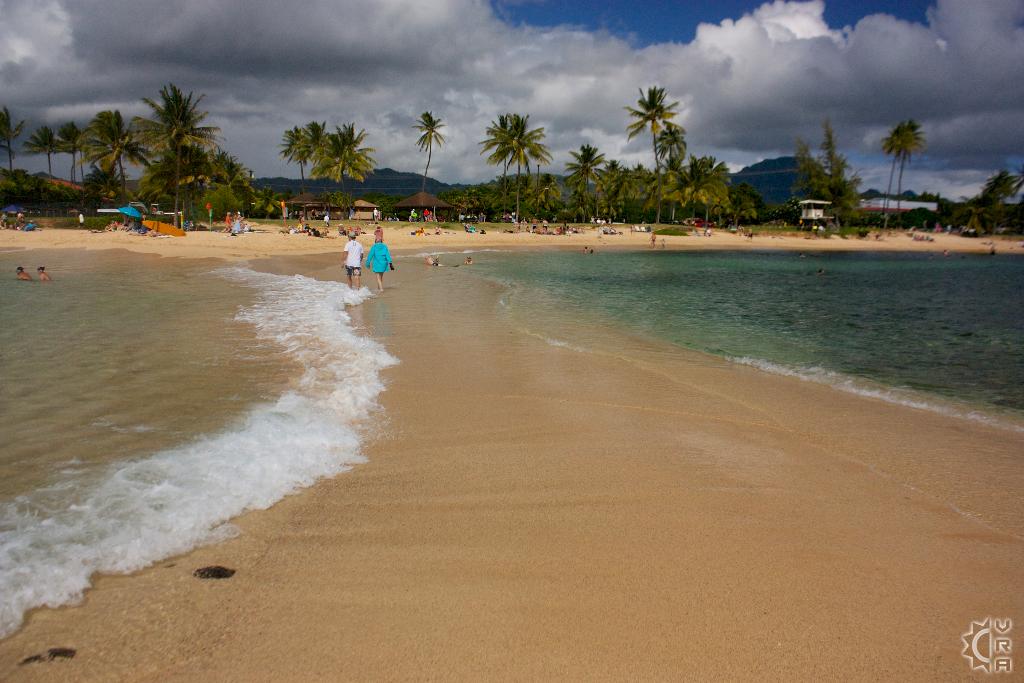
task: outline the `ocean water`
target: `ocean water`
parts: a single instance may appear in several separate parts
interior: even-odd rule
[[[1024,412],[1024,258],[1008,256],[952,256],[913,254],[751,252],[598,251],[591,256],[575,251],[532,253],[525,255],[489,254],[472,268],[510,287],[503,304],[524,326],[553,344],[586,351],[607,342],[595,331],[610,325],[676,346],[705,352],[775,373],[794,376],[881,399],[1020,429]]]
[[[247,510],[266,508],[289,493],[361,462],[359,424],[370,414],[383,387],[379,370],[396,361],[377,343],[354,332],[345,308],[369,298],[370,291],[353,292],[340,283],[259,273],[247,268],[107,252],[0,252],[0,273],[45,264],[54,282],[0,281],[0,638],[17,628],[28,608],[69,604],[80,599],[95,572],[131,572],[162,558],[235,533],[228,520]]]

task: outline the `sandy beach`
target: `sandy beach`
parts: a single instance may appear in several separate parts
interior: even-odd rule
[[[365,426],[367,464],[236,520],[238,538],[163,561],[131,576],[99,576],[81,606],[33,610],[21,631],[0,642],[0,680],[167,681],[506,679],[961,680],[969,676],[959,637],[974,619],[1024,615],[1023,433],[857,396],[622,334],[611,335],[601,354],[550,345],[494,315],[501,291],[462,268],[429,268],[409,259],[390,278],[384,295],[351,310],[354,324],[402,361],[386,371],[381,418]],[[239,236],[197,233],[176,240],[49,230],[34,234],[0,232],[0,249],[122,249],[176,256],[255,260],[258,269],[336,279],[340,242],[270,233]],[[408,253],[479,248],[645,246],[649,236],[452,235],[412,237],[402,228],[387,231],[392,248]],[[666,248],[988,250],[977,241],[941,235],[934,242],[783,239],[745,239],[721,232],[712,238],[666,237]],[[76,648],[74,659],[18,665],[23,659],[53,647]],[[230,580],[200,582],[191,571],[213,563],[238,570]]]
[[[0,231],[0,249],[125,249],[136,252],[191,258],[213,257],[230,260],[262,258],[280,255],[318,254],[343,249],[343,240],[335,235],[324,238],[282,234],[280,224],[268,223],[256,226],[259,231],[234,237],[218,232],[193,232],[182,238],[140,236],[123,232],[99,233],[78,230],[48,229],[32,232]],[[827,239],[761,234],[752,239],[724,231],[716,231],[709,237],[657,236],[657,248],[690,250],[709,249],[747,250],[780,249],[803,251],[883,251],[988,253],[991,240],[942,234],[932,235],[934,241],[915,241],[907,234],[894,232],[881,240],[832,237]],[[421,235],[409,234],[424,224],[385,224],[385,240],[393,250],[423,252],[442,250],[532,248],[548,247],[581,248],[586,245],[596,248],[650,249],[650,234],[629,232],[629,226],[615,226],[623,235],[600,235],[593,227],[581,234],[555,235],[501,232],[498,226],[490,227],[485,235],[449,230]],[[1021,240],[995,239],[998,253],[1024,253]],[[372,243],[372,234],[360,237],[365,244]],[[372,231],[372,225],[363,224],[362,229]]]

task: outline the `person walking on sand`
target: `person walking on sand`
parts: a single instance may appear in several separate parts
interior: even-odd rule
[[[376,277],[379,292],[383,292],[383,275],[389,269],[394,269],[392,258],[386,245],[381,238],[376,238],[366,257],[366,264],[374,273]]]
[[[31,281],[32,279],[30,275],[26,272],[22,266],[18,266],[16,270],[16,276],[18,280],[25,281]]]
[[[37,274],[40,281],[51,281],[52,279],[49,274],[45,270],[45,266],[38,266],[37,269]]]
[[[353,289],[359,289],[361,286],[361,267],[363,251],[363,247],[356,239],[356,234],[352,231],[349,235],[349,240],[344,249],[346,254],[345,265],[349,286]]]

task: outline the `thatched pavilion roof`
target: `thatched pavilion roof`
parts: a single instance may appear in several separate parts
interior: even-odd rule
[[[371,209],[378,208],[378,205],[372,203],[361,199],[354,201],[353,206],[358,209],[363,208]]]
[[[425,208],[434,209],[450,209],[455,207],[427,192],[419,192],[394,204],[396,209],[421,209]]]

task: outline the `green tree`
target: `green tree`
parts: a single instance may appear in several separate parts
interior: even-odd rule
[[[570,152],[573,160],[566,165],[567,179],[569,185],[580,192],[585,200],[589,193],[589,185],[597,180],[599,170],[605,162],[605,156],[590,144],[583,144],[578,152],[574,151]],[[595,214],[598,210],[596,196],[595,194],[594,206]],[[586,202],[584,202],[584,213],[586,213]]]
[[[341,191],[344,192],[344,179],[346,175],[358,181],[362,181],[367,173],[372,171],[374,162],[371,156],[375,149],[363,146],[367,134],[361,128],[357,133],[354,122],[336,128],[335,132],[327,134],[324,146],[315,160],[311,175],[318,178],[330,178],[340,183]]]
[[[168,84],[161,89],[159,101],[143,97],[143,102],[151,109],[152,118],[137,117],[132,121],[142,142],[155,152],[171,156],[174,160],[175,166],[174,201],[175,225],[179,225],[180,195],[182,176],[183,148],[193,146],[202,150],[214,148],[220,131],[217,127],[202,125],[209,113],[198,108],[205,95],[196,96],[190,91],[186,96],[175,84]]]
[[[732,218],[735,225],[740,226],[742,219],[757,219],[763,211],[765,206],[762,196],[754,187],[747,183],[742,183],[729,187],[728,192]]]
[[[425,191],[425,185],[432,155],[432,149],[435,144],[439,147],[444,146],[445,140],[443,134],[439,130],[445,126],[441,119],[434,117],[430,111],[426,111],[421,114],[420,118],[413,127],[421,133],[417,141],[417,145],[421,151],[427,150],[428,156],[421,187],[421,191]]]
[[[305,142],[305,146],[303,150],[306,160],[311,166],[316,164],[318,159],[323,156],[325,148],[327,144],[329,133],[326,122],[309,121],[304,128]]]
[[[20,136],[24,128],[25,122],[24,120],[14,123],[7,107],[5,105],[0,112],[0,147],[7,151],[9,163],[9,171],[13,172],[14,144],[14,140]]]
[[[83,148],[85,140],[85,131],[79,128],[75,122],[68,122],[60,127],[57,133],[59,141],[59,151],[71,154],[71,163],[70,180],[73,184],[76,180],[76,170],[78,163],[78,154]]]
[[[86,128],[82,160],[96,164],[107,174],[113,174],[120,179],[121,189],[120,198],[123,203],[127,200],[126,174],[124,168],[125,160],[134,165],[144,165],[147,160],[144,148],[133,130],[126,126],[120,111],[100,111]]]
[[[636,108],[626,106],[626,110],[636,120],[627,127],[628,138],[632,139],[649,129],[652,136],[652,146],[655,162],[656,194],[656,223],[660,223],[661,201],[661,168],[658,150],[658,136],[677,114],[675,110],[679,102],[666,103],[666,93],[663,87],[650,87],[645,95],[641,88]]]
[[[914,119],[909,119],[898,124],[883,141],[883,151],[888,155],[893,155],[893,165],[891,169],[889,183],[884,204],[887,208],[891,190],[892,178],[897,162],[899,163],[899,171],[897,191],[897,212],[899,212],[902,195],[902,179],[905,167],[910,161],[913,154],[922,151],[925,147],[925,138],[919,124]],[[884,227],[888,225],[888,213],[886,209]]]
[[[516,218],[520,220],[520,181],[521,169],[524,164],[528,168],[531,161],[535,161],[539,163],[551,163],[551,157],[547,147],[542,142],[545,136],[545,131],[543,127],[529,129],[529,115],[522,116],[517,114],[512,114],[510,118],[510,145],[511,161],[515,161],[517,166],[516,183]]]
[[[25,150],[32,154],[44,154],[47,156],[48,170],[48,174],[53,178],[52,169],[52,155],[60,150],[57,137],[53,129],[48,126],[42,126],[35,131],[25,143]]]
[[[669,122],[659,134],[656,140],[656,147],[657,153],[661,161],[667,162],[673,159],[678,159],[682,160],[686,158],[687,146],[685,139],[685,129],[677,124]]]
[[[858,189],[861,179],[854,173],[849,173],[849,164],[845,157],[839,152],[831,124],[827,119],[823,124],[823,141],[820,147],[821,152],[818,158],[812,155],[806,142],[798,139],[796,154],[798,170],[798,177],[796,189],[801,190],[812,198],[830,202],[837,221],[844,220],[851,216],[858,206],[859,198]]]
[[[305,192],[304,182],[305,178],[304,173],[305,165],[310,162],[311,152],[305,128],[296,126],[284,133],[282,140],[280,156],[289,162],[298,164],[300,169],[300,192]]]
[[[508,168],[512,158],[510,135],[510,121],[513,114],[500,114],[496,120],[491,122],[485,132],[487,137],[479,143],[482,147],[481,154],[490,153],[487,159],[488,164],[496,166],[501,164],[503,168],[500,184],[503,195],[502,213],[506,212],[507,185],[506,181]]]
[[[601,199],[604,204],[604,210],[610,219],[614,220],[624,214],[627,201],[636,194],[636,180],[634,174],[617,160],[609,160],[598,173],[597,185]]]
[[[705,211],[705,220],[707,220],[712,206],[722,203],[728,199],[728,168],[724,162],[719,162],[712,156],[697,157],[690,155],[688,164],[684,167],[679,181],[681,188],[681,193],[685,202],[703,204]]]

